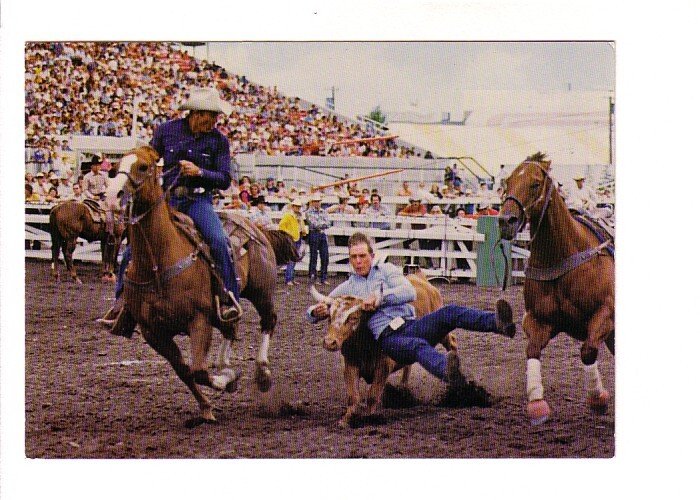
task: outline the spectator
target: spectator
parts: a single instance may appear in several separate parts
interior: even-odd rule
[[[261,195],[251,199],[251,204],[249,212],[249,217],[252,222],[261,229],[272,229],[274,226],[270,214],[270,209],[266,204],[264,195]]]
[[[396,195],[399,196],[404,196],[408,197],[413,195],[413,191],[410,187],[408,181],[403,181],[401,187],[397,191]]]
[[[42,172],[38,172],[35,179],[36,182],[33,186],[33,192],[43,199],[48,193],[49,187],[48,183],[46,181],[46,175]]]
[[[501,164],[499,170],[494,178],[494,189],[503,188],[505,184],[505,181],[507,177],[507,174],[505,169],[505,165]]]
[[[77,182],[72,185],[72,195],[68,198],[75,201],[82,201],[86,198],[83,192],[81,182]]]
[[[93,160],[91,167],[91,171],[84,175],[84,179],[85,191],[86,197],[95,200],[103,200],[104,198],[107,186],[107,176],[100,171],[101,162]]]
[[[442,199],[443,195],[438,184],[433,183],[435,184],[432,184],[429,193],[436,199]]]
[[[58,194],[61,199],[67,199],[71,198],[72,194],[72,188],[69,177],[68,178],[67,172],[61,175],[59,184],[57,190],[58,190]]]
[[[331,225],[326,210],[321,207],[321,196],[319,192],[311,196],[308,210],[306,212],[306,217],[309,227],[309,233],[308,238],[310,254],[309,267],[309,279],[311,283],[315,283],[317,276],[317,261],[320,253],[320,270],[318,277],[322,285],[328,284],[327,279],[327,271],[329,262],[328,243],[325,232]]]
[[[452,199],[457,198],[460,194],[458,190],[455,189],[455,185],[452,181],[448,181],[446,185],[442,190],[442,192],[443,198]]]
[[[492,208],[491,204],[485,201],[478,202],[476,216],[478,217],[486,215],[495,216],[493,215],[498,215],[499,212],[493,208]]]
[[[422,217],[426,215],[427,209],[420,198],[413,196],[409,196],[409,205],[402,209],[397,215],[409,217]],[[411,244],[417,239],[414,238],[405,240],[402,245],[404,249],[410,249]],[[423,239],[418,239],[419,249],[423,250],[428,249],[427,241]],[[426,224],[411,224],[410,227],[413,230],[422,230],[426,228]],[[426,267],[432,268],[432,260],[429,256],[426,260]],[[410,259],[404,259],[404,264],[411,264]]]
[[[276,196],[278,192],[278,190],[275,184],[274,178],[270,177],[268,178],[267,178],[264,190],[264,194],[267,196]]]
[[[284,213],[279,224],[279,230],[286,232],[293,240],[296,247],[297,251],[301,252],[302,239],[307,233],[304,221],[304,217],[301,211],[302,203],[301,199],[296,199],[291,202],[291,210]],[[285,282],[288,287],[298,283],[294,280],[296,262],[291,261],[287,263],[285,271]]]
[[[575,184],[566,200],[567,207],[585,213],[590,213],[594,212],[597,205],[597,196],[591,188],[585,185],[585,174],[579,173],[573,177]]]
[[[59,200],[59,197],[58,192],[56,187],[52,186],[51,186],[45,198],[44,199],[45,202],[49,203],[53,203]]]
[[[377,221],[390,215],[389,209],[381,203],[381,196],[378,194],[373,194],[370,198],[370,204],[363,213],[368,216],[368,220],[375,221],[370,223],[370,227],[378,229],[387,230],[391,227],[389,222],[380,222]]]
[[[420,181],[418,187],[415,192],[415,195],[422,200],[428,202],[432,202],[436,201],[436,197],[434,197],[426,187],[426,183],[424,181]]]
[[[353,215],[357,213],[356,209],[348,204],[349,197],[345,192],[341,192],[337,195],[340,203],[331,206],[326,210],[330,214],[340,214]],[[336,235],[334,238],[334,244],[337,246],[346,246],[348,241],[349,235]],[[334,221],[333,225],[336,227],[340,227],[347,228],[352,227],[352,222],[348,221]]]
[[[38,203],[42,201],[38,193],[35,193],[33,188],[30,183],[25,183],[25,203]]]

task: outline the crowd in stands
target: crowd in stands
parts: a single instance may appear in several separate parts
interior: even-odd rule
[[[38,163],[50,163],[64,146],[55,136],[74,134],[124,137],[132,135],[132,104],[138,102],[136,136],[148,142],[159,124],[180,116],[179,106],[187,97],[187,90],[193,86],[216,86],[224,98],[234,106],[234,112],[228,117],[221,116],[217,128],[229,138],[232,153],[255,153],[269,155],[306,155],[400,157],[416,156],[415,149],[400,146],[393,140],[356,141],[381,135],[371,125],[343,118],[311,104],[307,105],[297,97],[287,97],[278,92],[276,86],[267,87],[250,82],[245,76],[230,74],[223,67],[191,57],[188,53],[166,42],[45,42],[27,44],[25,63],[25,122],[26,146],[32,149]]]

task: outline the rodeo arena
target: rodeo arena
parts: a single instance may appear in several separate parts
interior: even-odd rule
[[[48,42],[27,44],[25,76],[26,457],[35,458],[607,458],[615,456],[614,269],[615,190],[614,95],[601,92],[533,93],[529,109],[518,113],[499,106],[505,97],[494,91],[477,99],[486,104],[460,113],[387,113],[385,122],[335,113],[333,100],[318,104],[278,92],[276,81],[254,81],[199,57],[181,43]],[[223,256],[236,262],[233,272],[221,277],[217,243],[197,231],[202,219],[193,200],[210,202],[228,238]],[[228,284],[232,278],[240,292],[239,308]],[[123,295],[114,295],[121,266]],[[216,148],[228,142],[229,152],[218,157]],[[163,131],[173,123],[182,127],[170,135]],[[416,318],[391,315],[402,308]]]

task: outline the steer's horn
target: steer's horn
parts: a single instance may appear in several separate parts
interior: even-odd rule
[[[318,302],[323,302],[329,305],[333,302],[332,298],[322,294],[312,285],[310,291],[314,299]]]

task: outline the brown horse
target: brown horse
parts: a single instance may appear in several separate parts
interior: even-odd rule
[[[55,205],[50,212],[50,230],[52,245],[52,261],[51,270],[56,281],[60,281],[59,270],[59,257],[62,250],[67,269],[74,282],[81,284],[73,263],[73,253],[76,247],[77,238],[80,237],[90,242],[99,240],[101,245],[102,267],[102,281],[115,281],[114,273],[117,263],[117,258],[124,230],[123,224],[115,218],[113,212],[101,210],[103,216],[96,221],[93,212],[98,210],[96,205],[92,212],[85,202],[69,201]]]
[[[527,336],[527,377],[528,415],[534,425],[548,420],[550,409],[545,399],[541,376],[540,356],[550,339],[562,331],[582,342],[581,359],[583,363],[588,406],[595,412],[604,413],[607,409],[609,394],[602,384],[597,366],[598,350],[603,342],[614,355],[614,329],[615,311],[614,288],[614,259],[610,239],[601,238],[590,228],[573,217],[558,193],[549,173],[551,162],[540,152],[528,158],[515,169],[506,181],[504,200],[498,217],[502,238],[512,240],[529,220],[531,253],[525,273],[524,296],[526,313],[523,319],[523,328]]]
[[[175,212],[165,201],[166,195],[160,185],[161,167],[157,165],[158,153],[146,145],[130,152],[122,158],[117,176],[107,190],[108,203],[114,204],[121,189],[131,198],[127,224],[133,257],[125,275],[124,305],[136,320],[147,343],[166,359],[197,400],[201,414],[201,422],[215,422],[211,401],[203,394],[198,384],[230,392],[236,389],[239,376],[233,369],[225,368],[217,375],[210,375],[207,359],[214,327],[218,328],[229,341],[235,337],[234,325],[219,321],[215,299],[216,281],[210,271],[211,267],[202,247],[180,230],[173,220]],[[250,299],[260,315],[263,338],[256,362],[256,381],[261,392],[269,389],[272,380],[266,351],[277,320],[272,297],[275,289],[276,261],[274,249],[264,234],[248,221],[237,220],[233,225],[244,227],[248,241],[244,240],[238,232],[233,247],[239,255],[241,246],[247,250],[239,269],[243,282],[243,296]],[[190,335],[191,365],[186,364],[173,337],[182,333]],[[293,246],[289,237],[288,244]]]

